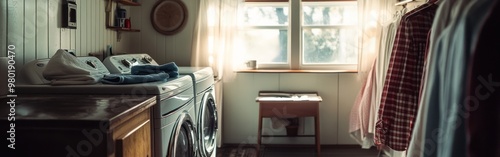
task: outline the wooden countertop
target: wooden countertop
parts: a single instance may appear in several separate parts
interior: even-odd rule
[[[32,120],[41,121],[45,120],[56,121],[107,121],[111,123],[121,121],[126,116],[131,116],[131,114],[139,113],[152,106],[156,103],[155,96],[143,96],[117,95],[19,95],[15,100],[15,114],[16,121],[25,120]],[[8,115],[11,111],[11,107],[5,104],[13,98],[3,98],[1,102],[5,105],[0,105],[0,118],[6,121]]]
[[[12,131],[5,134],[4,139],[8,137],[15,137],[15,139],[7,140],[3,140],[4,146],[11,145],[16,148],[2,153],[3,156],[15,156],[11,154],[18,156],[35,156],[39,154],[43,156],[75,156],[82,155],[82,150],[84,150],[85,156],[108,157],[115,156],[119,150],[115,148],[119,147],[116,141],[119,139],[130,136],[130,133],[141,124],[148,124],[144,128],[149,131],[144,132],[144,139],[138,139],[146,142],[145,146],[149,147],[150,113],[150,107],[156,104],[156,96],[147,95],[143,96],[119,95],[30,95],[22,94],[15,98],[4,98],[0,99],[0,128],[4,131]],[[15,106],[9,104],[11,99],[15,99]],[[15,113],[15,121],[11,120],[11,113]]]

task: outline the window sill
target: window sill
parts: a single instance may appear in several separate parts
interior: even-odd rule
[[[270,69],[261,69],[251,70],[243,69],[241,70],[237,70],[234,72],[239,73],[356,73],[359,71],[355,70],[288,70]]]

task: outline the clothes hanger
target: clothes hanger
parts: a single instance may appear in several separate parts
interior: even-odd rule
[[[394,18],[396,18],[405,14],[407,10],[406,5],[402,5],[403,8],[400,10],[396,10],[395,15],[394,13]]]
[[[405,15],[405,20],[406,20],[411,17],[419,13],[420,12],[428,9],[431,8],[436,5],[435,3],[439,0],[428,0],[426,3],[414,9],[416,11],[414,11],[410,13]]]

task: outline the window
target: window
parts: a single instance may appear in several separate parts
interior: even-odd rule
[[[253,59],[257,60],[259,68],[288,69],[343,70],[355,70],[357,67],[358,57],[357,12],[357,3],[354,1],[324,1],[319,2],[302,0],[304,2],[293,0],[289,2],[282,0],[261,0],[258,2],[247,2],[252,0],[247,0],[242,15],[242,24],[246,27],[241,31],[244,42],[244,49],[241,56],[246,59]]]

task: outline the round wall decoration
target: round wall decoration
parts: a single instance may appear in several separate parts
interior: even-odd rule
[[[188,16],[188,11],[186,5],[180,0],[159,0],[155,5],[151,13],[151,20],[152,24],[156,31],[165,35],[172,35],[177,33],[181,31],[184,27],[187,22]]]

